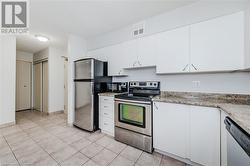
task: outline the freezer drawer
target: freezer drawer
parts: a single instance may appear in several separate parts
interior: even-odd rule
[[[80,128],[90,131],[93,131],[94,129],[94,114],[93,99],[94,101],[93,94],[93,82],[83,82],[77,81],[79,82],[75,82],[75,110],[74,125],[75,125]]]

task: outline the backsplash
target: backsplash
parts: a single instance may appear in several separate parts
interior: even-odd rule
[[[127,70],[128,76],[126,77],[113,77],[113,81],[152,81],[161,81],[161,91],[166,91],[189,92],[203,92],[207,93],[240,94],[246,94],[250,95],[250,72],[244,72],[222,73],[213,73],[209,74],[205,73],[185,74],[176,74],[160,75],[156,75],[156,70],[153,66],[152,68],[134,69]],[[197,83],[196,85],[197,81],[201,82],[198,86]]]

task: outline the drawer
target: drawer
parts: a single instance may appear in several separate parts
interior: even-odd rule
[[[114,97],[100,96],[99,100],[100,98],[100,102],[101,104],[104,103],[114,103]]]
[[[106,117],[102,117],[102,130],[106,131],[110,133],[114,133],[114,120]]]
[[[114,108],[114,103],[100,103],[100,109],[102,110],[106,109],[104,110],[112,110],[113,112]]]
[[[113,120],[114,120],[114,110],[104,109],[102,109],[101,114],[101,116],[109,118]]]

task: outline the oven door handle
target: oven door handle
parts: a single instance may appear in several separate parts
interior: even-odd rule
[[[146,104],[151,105],[151,102],[149,101],[144,101],[132,100],[128,100],[115,98],[115,101],[122,102],[134,103],[141,104]]]

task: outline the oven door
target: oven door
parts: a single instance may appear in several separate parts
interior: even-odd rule
[[[152,119],[151,102],[134,101],[119,99],[115,99],[115,126],[133,131],[150,136],[152,135]]]

